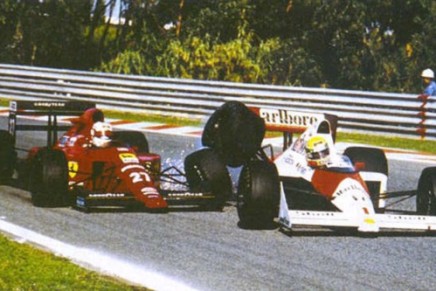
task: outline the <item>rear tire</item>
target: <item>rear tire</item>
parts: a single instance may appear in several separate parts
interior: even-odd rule
[[[17,155],[14,149],[14,140],[12,135],[8,132],[4,130],[0,130],[0,185],[4,184],[8,184],[12,178],[15,168]]]
[[[68,170],[66,157],[62,151],[47,149],[41,149],[31,161],[30,177],[29,186],[33,205],[40,207],[57,207],[69,205],[71,204],[71,200],[68,194]]]
[[[137,153],[149,153],[149,145],[147,140],[145,136],[142,132],[136,131],[116,131],[114,132],[113,133],[114,137],[113,135],[114,140],[119,141],[124,146],[133,148]]]
[[[416,200],[417,214],[424,215],[432,215],[432,216],[436,215],[436,167],[432,167],[426,168],[422,171],[418,184],[417,195]]]
[[[377,148],[359,147],[350,147],[345,150],[344,154],[349,157],[354,165],[358,162],[365,162],[365,171],[372,172],[382,173],[388,176],[388,163],[385,155],[383,150]]]
[[[260,229],[275,227],[274,220],[278,213],[278,208],[280,196],[280,183],[277,168],[273,163],[264,161],[252,161],[244,166],[240,174],[237,199],[237,209],[241,228]]]
[[[223,156],[227,165],[233,167],[238,167],[244,164],[254,156],[261,147],[265,132],[265,121],[249,109],[241,102],[232,101],[226,103],[216,110],[211,116],[205,126],[202,137],[202,144],[214,149]]]
[[[185,158],[184,165],[188,184],[192,192],[211,192],[215,197],[211,203],[208,203],[208,209],[212,210],[221,211],[232,193],[232,182],[227,168],[219,155],[214,150],[207,148],[192,153]]]
[[[363,171],[379,173],[383,174],[387,176],[388,174],[388,164],[387,159],[383,150],[377,148],[359,147],[350,147],[345,150],[344,154],[349,157],[354,165],[359,162],[362,162],[366,165]],[[384,209],[379,208],[380,192],[380,186],[378,182],[365,181],[366,184],[370,193],[369,193],[376,212],[383,212]]]

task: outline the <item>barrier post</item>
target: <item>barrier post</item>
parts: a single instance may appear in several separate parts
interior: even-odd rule
[[[426,135],[426,125],[425,123],[427,118],[426,113],[426,106],[428,101],[428,97],[430,96],[426,95],[422,94],[423,95],[419,95],[417,98],[422,101],[422,102],[419,108],[418,117],[422,118],[418,125],[417,132],[420,136],[422,140],[424,140]]]

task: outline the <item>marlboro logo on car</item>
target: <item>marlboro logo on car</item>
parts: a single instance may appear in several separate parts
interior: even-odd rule
[[[265,123],[267,130],[284,131],[291,131],[295,132],[304,131],[308,127],[316,123],[324,118],[323,114],[310,113],[294,111],[283,109],[259,108],[252,107],[251,110],[253,111],[265,120]]]

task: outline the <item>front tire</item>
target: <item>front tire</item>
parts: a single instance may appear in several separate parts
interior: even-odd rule
[[[67,161],[65,155],[62,151],[49,149],[41,149],[31,161],[31,165],[29,181],[29,186],[33,205],[39,207],[54,207],[65,206],[71,202],[68,196],[68,172]]]
[[[192,153],[185,158],[184,165],[187,182],[192,192],[211,192],[215,197],[212,202],[208,204],[208,209],[220,211],[222,210],[226,201],[230,198],[232,191],[232,184],[230,176],[226,166],[219,155],[213,149],[205,148]]]
[[[436,215],[436,167],[432,167],[426,168],[422,171],[418,184],[417,195],[416,200],[417,214],[424,215]]]
[[[278,213],[278,207],[280,196],[280,183],[277,168],[273,163],[265,161],[252,161],[244,166],[240,174],[237,199],[237,208],[241,228],[252,228],[256,229],[269,228],[274,225],[274,219]]]

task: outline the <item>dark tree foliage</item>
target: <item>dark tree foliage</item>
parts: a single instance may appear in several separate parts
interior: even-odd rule
[[[0,62],[42,66],[105,71],[120,73],[272,84],[400,92],[418,92],[422,90],[419,75],[422,70],[429,67],[436,70],[436,2],[430,0],[176,0],[2,0],[0,4]]]

